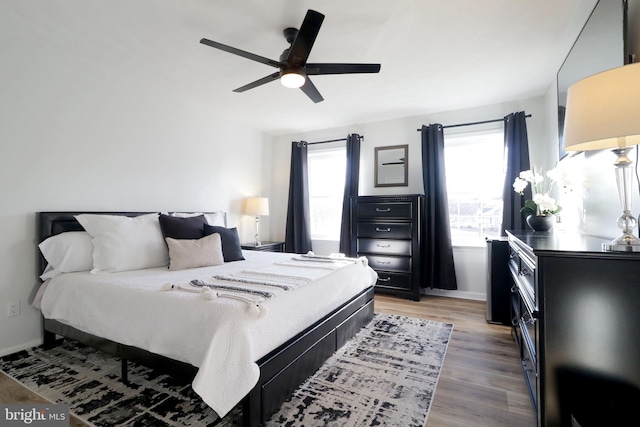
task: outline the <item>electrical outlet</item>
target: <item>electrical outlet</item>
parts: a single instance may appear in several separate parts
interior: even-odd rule
[[[18,316],[20,313],[20,305],[19,301],[12,301],[7,304],[7,317],[11,317]]]

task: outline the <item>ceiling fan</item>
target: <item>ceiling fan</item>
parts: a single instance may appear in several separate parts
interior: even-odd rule
[[[324,15],[316,11],[309,9],[299,30],[294,28],[287,28],[282,32],[290,47],[284,50],[278,61],[247,52],[233,47],[203,38],[200,43],[280,69],[279,71],[234,90],[234,92],[243,92],[273,81],[279,79],[284,86],[292,88],[300,88],[316,104],[324,99],[308,76],[313,75],[345,74],[360,73],[377,73],[380,69],[380,64],[328,63],[307,63],[308,57],[324,19]]]

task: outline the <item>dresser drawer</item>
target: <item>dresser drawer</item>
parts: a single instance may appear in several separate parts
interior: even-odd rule
[[[513,248],[515,247],[510,246],[509,249],[509,260],[508,262],[511,269],[516,272],[519,272],[520,268],[520,260],[517,249]]]
[[[519,275],[521,286],[526,291],[531,302],[535,305],[536,298],[535,297],[535,269],[523,262],[521,264]]]
[[[522,292],[532,311],[535,311],[536,304],[535,285],[535,262],[532,255],[528,254],[519,248],[513,245],[510,245],[509,264],[509,268],[513,276],[513,278],[517,286]]]
[[[369,266],[375,270],[382,270],[394,272],[402,272],[411,273],[411,258],[407,257],[401,257],[387,256],[364,254],[358,253],[358,257],[364,255],[368,260]]]
[[[521,361],[522,366],[525,376],[526,383],[530,394],[534,414],[537,414],[538,409],[538,377],[534,363],[529,357],[525,355]]]
[[[394,273],[383,271],[378,271],[378,279],[376,283],[376,287],[391,288],[396,289],[411,290],[413,285],[412,280],[412,276],[409,274],[398,273]]]
[[[379,223],[359,222],[357,225],[357,237],[372,238],[407,239],[411,239],[412,235],[412,225],[409,223]]]
[[[412,202],[390,202],[386,203],[382,202],[377,203],[357,203],[357,213],[356,211],[357,218],[387,218],[410,219],[412,218]]]
[[[357,243],[358,247],[357,250],[361,253],[370,253],[379,254],[396,255],[411,256],[411,241],[407,240],[377,239],[359,238]]]
[[[520,330],[526,349],[526,354],[535,366],[537,358],[536,327],[536,321],[526,307],[521,304],[521,311],[522,315],[518,323]]]
[[[516,342],[518,349],[522,351],[522,335],[519,327],[519,323],[521,318],[520,307],[519,293],[517,289],[511,288],[511,314],[512,334]],[[522,353],[520,355],[520,359],[522,359]]]

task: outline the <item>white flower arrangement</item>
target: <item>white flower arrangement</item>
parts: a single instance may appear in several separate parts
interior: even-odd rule
[[[521,212],[539,216],[548,216],[556,214],[562,209],[557,203],[556,199],[549,195],[553,186],[554,182],[559,181],[561,172],[559,169],[553,169],[544,174],[541,171],[534,169],[522,171],[514,181],[513,185],[514,191],[522,195],[529,184],[531,184],[532,194],[532,200],[526,200]]]

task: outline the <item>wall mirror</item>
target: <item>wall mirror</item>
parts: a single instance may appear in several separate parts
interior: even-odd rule
[[[375,176],[375,187],[385,187],[408,186],[408,145],[394,145],[396,146],[375,147],[375,166],[374,170]]]

